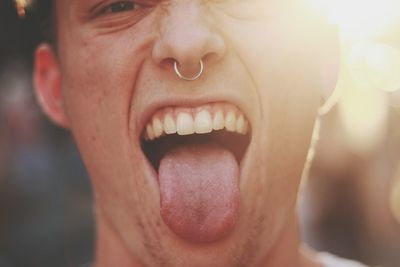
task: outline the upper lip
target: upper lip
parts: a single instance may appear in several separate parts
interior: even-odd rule
[[[239,108],[244,114],[248,119],[251,126],[252,122],[251,117],[249,113],[249,109],[246,105],[243,99],[239,99],[232,95],[213,95],[207,96],[203,95],[199,97],[192,95],[184,97],[180,96],[168,96],[167,98],[156,100],[149,104],[142,114],[138,122],[138,130],[140,131],[137,136],[140,136],[145,126],[155,112],[163,108],[170,107],[195,107],[212,103],[224,102],[232,104]]]

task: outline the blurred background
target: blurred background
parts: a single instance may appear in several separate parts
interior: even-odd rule
[[[300,195],[299,210],[301,217],[303,239],[312,247],[369,264],[385,267],[400,267],[400,0],[303,0],[305,5],[339,27],[342,49],[340,79],[334,95],[321,110],[321,132],[309,176]],[[89,181],[74,144],[67,132],[53,126],[43,116],[35,103],[31,81],[33,49],[39,40],[37,20],[27,14],[26,19],[20,19],[13,0],[0,0],[0,267],[60,267],[79,266],[92,260],[94,231],[91,196]],[[24,13],[20,8],[19,15]]]
[[[303,235],[306,242],[316,249],[329,251],[342,256],[359,260],[369,265],[388,267],[400,267],[400,0],[304,0],[314,11],[324,16],[333,24],[337,25],[340,32],[342,49],[341,64],[341,72],[335,94],[322,111],[321,132],[310,174],[300,197],[300,207]]]
[[[88,178],[73,142],[67,132],[53,126],[46,120],[36,105],[31,81],[33,49],[39,40],[39,31],[38,22],[28,13],[26,19],[19,19],[13,0],[0,0],[0,267],[78,267],[92,260],[94,224],[93,226],[91,195]]]

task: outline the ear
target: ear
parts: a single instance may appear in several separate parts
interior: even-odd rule
[[[306,53],[311,53],[309,57],[314,59],[311,63],[315,69],[315,73],[318,77],[319,93],[321,99],[322,105],[326,102],[334,95],[339,76],[340,62],[341,55],[340,48],[341,47],[339,29],[337,25],[328,21],[328,18],[308,5],[304,5],[304,3],[296,2],[296,5],[300,3],[300,9],[304,9],[302,20],[307,24],[305,28],[311,30],[304,32],[305,36],[303,38],[310,49]]]
[[[319,63],[320,69],[320,75],[322,90],[322,97],[326,102],[331,95],[332,95],[337,84],[339,74],[340,62],[340,46],[339,35],[337,27],[332,25],[328,25],[325,30],[322,34],[322,43],[318,52]]]
[[[321,106],[319,112],[322,115],[328,112],[336,103],[340,94],[339,90],[337,88],[340,70],[340,64],[341,58],[339,34],[337,26],[333,25],[326,25],[325,23],[324,30],[319,33],[320,38],[319,47],[316,51],[319,69],[321,90]]]
[[[65,108],[63,101],[63,97],[61,89],[61,76],[59,64],[51,46],[47,44],[42,44],[35,50],[34,67],[33,80],[36,96],[43,111],[54,123],[65,128],[69,128],[69,123]]]

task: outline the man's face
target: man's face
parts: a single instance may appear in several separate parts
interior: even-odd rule
[[[68,119],[68,125],[76,141],[92,179],[98,219],[109,226],[125,244],[127,248],[149,266],[250,266],[265,257],[294,223],[296,197],[316,115],[320,102],[320,67],[315,57],[319,47],[313,39],[317,34],[312,24],[291,1],[272,0],[224,1],[141,0],[136,3],[93,0],[59,0],[56,5],[58,42],[57,53],[61,77],[63,108]],[[193,76],[198,72],[200,59],[204,64],[204,72],[196,81],[184,81],[177,76],[173,65],[176,60],[179,69],[185,76]],[[223,115],[222,125],[215,116]],[[174,132],[174,125],[179,134],[165,134]],[[194,131],[207,133],[190,134]]]

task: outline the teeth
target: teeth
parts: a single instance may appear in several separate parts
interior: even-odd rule
[[[225,119],[225,127],[227,131],[231,131],[232,132],[236,131],[236,123],[235,112],[233,111],[228,111],[228,112]]]
[[[244,118],[244,117],[241,113],[240,115],[236,122],[236,131],[240,133],[244,133],[245,128],[244,123],[245,125]]]
[[[164,130],[163,127],[161,120],[158,118],[154,118],[153,121],[153,129],[155,137],[156,138],[160,137],[163,133]]]
[[[194,133],[195,132],[194,127],[194,122],[192,116],[188,113],[182,112],[178,114],[177,119],[177,131],[178,135],[189,135]]]
[[[174,120],[171,115],[166,115],[164,118],[164,130],[166,134],[173,134],[177,132],[176,126]]]
[[[248,129],[248,123],[247,119],[244,123],[244,127],[242,132],[241,133],[245,135],[246,133],[247,135]]]
[[[196,115],[194,123],[195,132],[199,134],[209,133],[211,132],[213,128],[212,125],[212,121],[210,113],[206,110],[202,110]]]
[[[212,107],[213,115],[211,115],[209,105],[199,108],[194,108],[193,111],[187,111],[188,108],[173,110],[172,108],[168,108],[154,115],[146,127],[142,137],[146,140],[153,140],[160,137],[165,134],[176,134],[181,135],[200,134],[204,134],[219,130],[226,129],[227,131],[234,132],[245,135],[248,131],[249,126],[247,120],[242,113],[233,106],[227,106],[224,104],[218,106],[218,104]]]
[[[224,127],[224,119],[223,112],[221,111],[217,111],[214,116],[213,123],[213,129],[216,130],[222,130]]]
[[[148,124],[146,128],[146,132],[147,136],[150,140],[153,140],[155,138],[153,128],[151,124]]]

